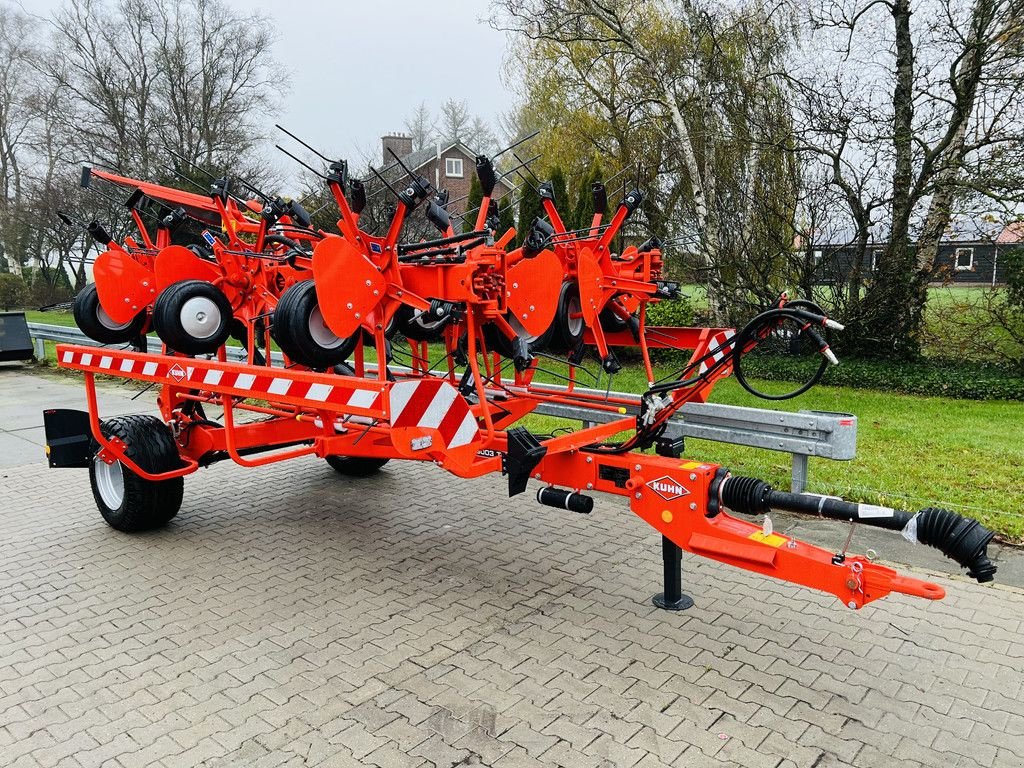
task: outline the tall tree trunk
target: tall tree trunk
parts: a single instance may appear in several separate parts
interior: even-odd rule
[[[713,194],[713,166],[709,161],[702,172],[686,121],[678,105],[677,98],[667,81],[663,86],[663,100],[679,141],[680,148],[691,183],[691,191],[696,223],[700,236],[700,252],[708,273],[707,288],[707,298],[712,325],[724,325],[727,321],[728,299],[719,263],[719,233],[710,204]]]
[[[955,97],[947,134],[949,141],[941,156],[942,160],[931,186],[934,190],[923,229],[919,238],[916,259],[916,269],[922,281],[927,281],[932,275],[940,241],[950,222],[956,182],[963,165],[969,119],[974,110],[982,71],[984,29],[991,23],[992,7],[990,0],[977,0],[972,11],[972,22],[965,53],[958,66],[952,84]]]
[[[874,350],[901,358],[911,357],[917,354],[920,319],[924,297],[916,279],[909,227],[914,202],[913,185],[913,125],[914,45],[910,27],[911,13],[910,0],[894,0],[891,10],[895,29],[895,62],[893,98],[893,135],[894,163],[889,244],[882,256],[875,282],[865,300],[863,320],[870,328]]]

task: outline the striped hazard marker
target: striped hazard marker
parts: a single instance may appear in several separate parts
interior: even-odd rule
[[[413,427],[438,430],[446,447],[455,448],[466,445],[473,441],[479,433],[479,427],[466,401],[450,383],[441,379],[428,377],[421,379],[402,381],[391,386],[389,393],[389,407],[392,428]]]
[[[95,350],[65,349],[59,359],[62,366],[83,369],[95,369],[100,373],[123,375],[220,392],[225,391],[242,392],[249,397],[261,397],[273,401],[277,398],[285,398],[313,407],[322,404],[338,411],[374,416],[380,414],[383,397],[379,389],[355,388],[347,381],[344,387],[329,383],[330,379],[322,376],[320,381],[308,381],[307,377],[293,376],[288,371],[255,366],[224,365],[217,367],[184,358],[148,356],[144,359],[115,353],[107,354],[101,349]]]
[[[728,342],[736,335],[734,331],[730,330],[721,332],[712,336],[708,344],[707,350],[714,353],[700,364],[699,374],[703,374],[708,371],[711,367],[723,359],[732,354],[733,349],[733,345]]]

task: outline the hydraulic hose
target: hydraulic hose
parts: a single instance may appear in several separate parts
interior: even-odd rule
[[[987,556],[987,546],[995,534],[977,522],[949,510],[928,507],[915,514],[882,506],[853,503],[838,498],[811,494],[797,494],[774,490],[768,483],[755,478],[727,476],[716,481],[718,498],[721,506],[742,514],[762,514],[774,509],[819,516],[824,518],[858,522],[866,525],[900,531],[910,540],[933,547],[968,570],[968,575],[982,583],[992,581],[997,569]]]

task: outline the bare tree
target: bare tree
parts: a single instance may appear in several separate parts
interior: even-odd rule
[[[413,141],[413,150],[417,151],[429,145],[434,138],[435,132],[435,122],[431,113],[425,102],[421,101],[417,108],[404,123],[406,129]]]
[[[471,130],[472,120],[466,102],[448,98],[441,106],[440,110],[439,127],[440,135],[447,139],[458,140],[466,139]]]
[[[238,167],[260,138],[261,125],[256,121],[273,108],[276,95],[287,82],[286,73],[272,61],[273,25],[257,14],[239,15],[221,0],[189,0],[185,2],[154,2],[156,16],[152,58],[161,71],[156,91],[165,108],[166,118],[161,135],[166,145],[188,160],[208,167]]]
[[[26,167],[30,164],[31,142],[31,128],[37,116],[30,102],[37,86],[36,69],[39,55],[35,24],[26,15],[4,5],[0,5],[0,272],[21,265],[24,261],[24,230],[19,226],[21,209],[25,202]]]
[[[811,55],[790,70],[803,108],[797,117],[804,148],[834,169],[833,182],[843,193],[849,213],[857,223],[858,261],[863,261],[873,226],[886,245],[854,320],[877,351],[905,356],[918,353],[922,315],[939,245],[957,205],[1012,206],[1021,199],[1020,159],[1024,138],[1021,0],[826,0],[812,9],[804,38]],[[856,305],[861,286],[859,267],[855,267],[849,290]]]
[[[107,165],[150,178],[163,175],[169,160],[168,149],[209,168],[235,166],[261,139],[256,118],[270,108],[286,78],[272,60],[273,26],[261,15],[241,15],[221,0],[72,0],[52,19],[54,40],[46,74],[64,90],[77,109],[69,113],[65,130],[77,136],[81,153]]]

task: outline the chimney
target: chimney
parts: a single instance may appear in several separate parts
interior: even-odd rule
[[[382,145],[382,159],[384,165],[388,165],[393,162],[393,159],[388,151],[389,149],[395,153],[399,158],[404,158],[413,152],[413,137],[400,133],[384,135],[381,139]]]

